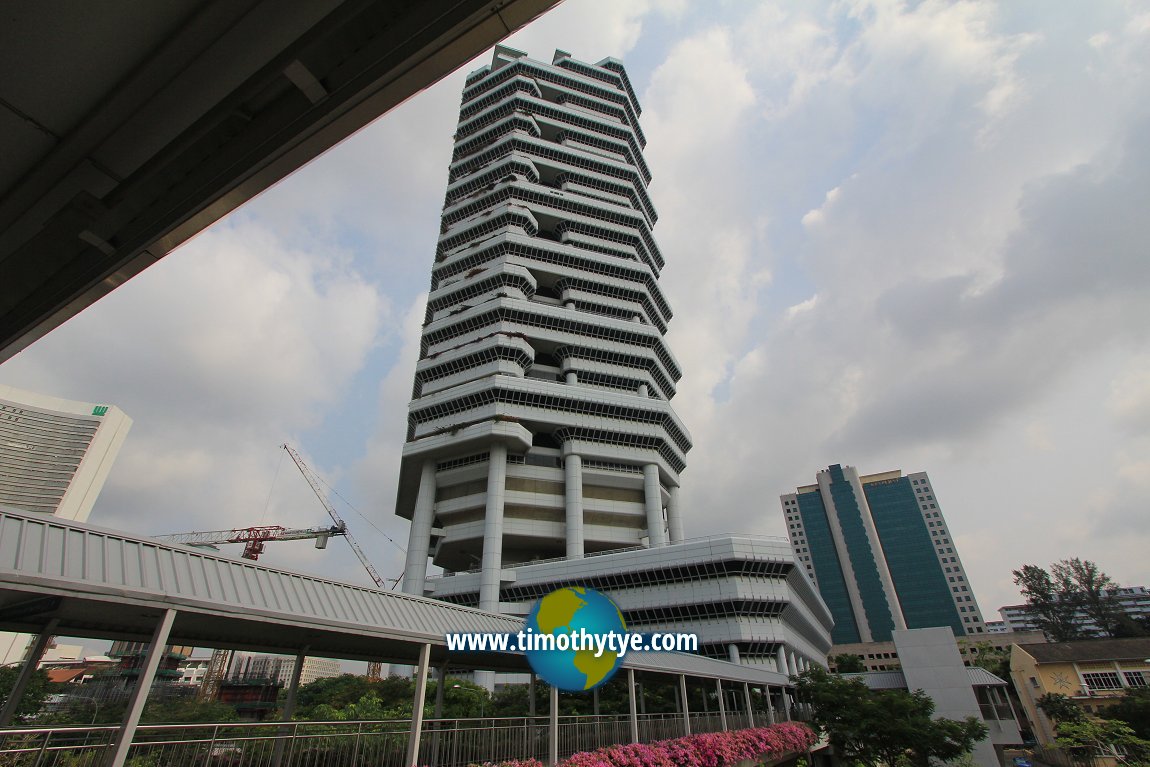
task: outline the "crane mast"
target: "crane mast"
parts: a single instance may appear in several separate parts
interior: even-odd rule
[[[341,529],[345,538],[355,554],[377,587],[382,589],[386,588],[385,582],[368,559],[353,536],[347,530],[347,526],[327,498],[321,487],[319,478],[306,464],[295,450],[285,443],[281,446],[290,456],[337,527]],[[382,675],[382,663],[378,661],[368,662],[366,677],[372,681],[378,681]]]
[[[318,476],[314,474],[294,449],[285,443],[281,446],[290,456],[337,527],[341,529],[343,535],[375,584],[382,589],[386,588],[386,583],[368,559],[357,542],[347,529],[346,524],[329,501],[321,488]]]

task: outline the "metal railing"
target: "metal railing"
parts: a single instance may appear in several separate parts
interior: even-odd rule
[[[284,722],[142,725],[138,728],[128,756],[128,764],[175,767],[404,767],[411,722],[407,720],[342,722]],[[511,717],[475,719],[431,719],[424,722],[417,764],[435,767],[455,767],[525,758],[548,759],[548,717]],[[0,767],[101,767],[114,741],[118,726],[27,728],[0,730]],[[559,758],[632,740],[628,715],[595,716],[562,716],[558,717]],[[683,715],[676,713],[638,715],[639,741],[650,742],[684,735]],[[716,732],[723,728],[719,713],[692,713],[689,717],[691,733]],[[748,727],[746,712],[727,712],[727,730]],[[756,724],[766,725],[766,715],[756,714]]]
[[[1013,721],[1015,717],[1013,712],[1010,706],[1006,704],[998,704],[986,702],[980,702],[979,705],[982,717],[985,720],[991,721],[998,720],[1006,720]]]

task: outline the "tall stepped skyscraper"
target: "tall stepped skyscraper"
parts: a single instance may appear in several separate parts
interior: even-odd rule
[[[405,592],[423,595],[429,558],[450,573],[480,568],[479,607],[498,610],[500,584],[511,580],[508,568],[548,558],[579,559],[590,553],[636,546],[658,547],[683,539],[677,494],[691,438],[670,405],[681,370],[663,339],[672,312],[657,283],[665,263],[651,233],[657,217],[646,190],[651,177],[642,155],[645,139],[638,123],[639,105],[623,66],[613,58],[587,65],[558,50],[550,66],[505,47],[497,47],[491,64],[468,76],[464,90],[413,391],[396,511],[412,521],[404,577]]]

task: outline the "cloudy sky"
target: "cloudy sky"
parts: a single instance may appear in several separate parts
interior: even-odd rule
[[[674,405],[695,437],[683,486],[688,536],[733,532],[785,535],[778,498],[832,462],[854,465],[862,472],[928,470],[985,614],[1018,599],[1010,570],[1072,556],[1091,558],[1123,584],[1150,585],[1150,12],[1141,3],[957,2],[870,0],[708,3],[568,0],[507,42],[546,62],[557,46],[584,60],[623,58],[643,106],[667,293],[677,313],[668,339],[685,371]],[[399,575],[408,525],[393,516],[396,473],[462,82],[485,54],[284,181],[0,368],[0,382],[65,397],[118,404],[136,423],[90,521],[149,534],[258,524],[319,525],[326,514],[278,444],[291,442],[338,492],[337,506],[385,576]],[[359,582],[368,579],[341,541],[323,553],[303,542],[271,545],[261,561]]]

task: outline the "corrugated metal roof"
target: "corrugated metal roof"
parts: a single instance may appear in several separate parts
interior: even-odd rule
[[[906,689],[907,685],[903,671],[880,671],[842,674],[843,678],[856,679],[861,681],[871,689]]]
[[[1150,657],[1150,637],[1139,637],[1135,638],[1099,639],[1071,642],[1030,644],[1019,648],[1040,663],[1124,660],[1143,660]]]
[[[842,674],[843,678],[858,679],[862,681],[871,689],[881,690],[886,689],[907,689],[907,683],[903,671],[899,670]],[[975,666],[966,667],[968,678],[972,687],[989,686],[1002,686],[1007,684],[1006,682],[989,671],[983,668]]]
[[[447,632],[516,633],[525,626],[521,617],[499,615],[426,598],[372,589],[219,556],[202,550],[48,516],[0,509],[0,630],[39,631],[51,617],[58,618],[60,635],[148,640],[163,608],[179,610],[169,643],[291,653],[306,645],[311,655],[353,659],[413,662],[422,643],[431,644],[433,662],[449,660],[444,637]],[[624,666],[638,670],[777,685],[786,684],[786,676],[766,669],[687,654],[637,652],[626,655]],[[529,668],[522,654],[456,654],[451,660],[458,665],[524,671]]]

